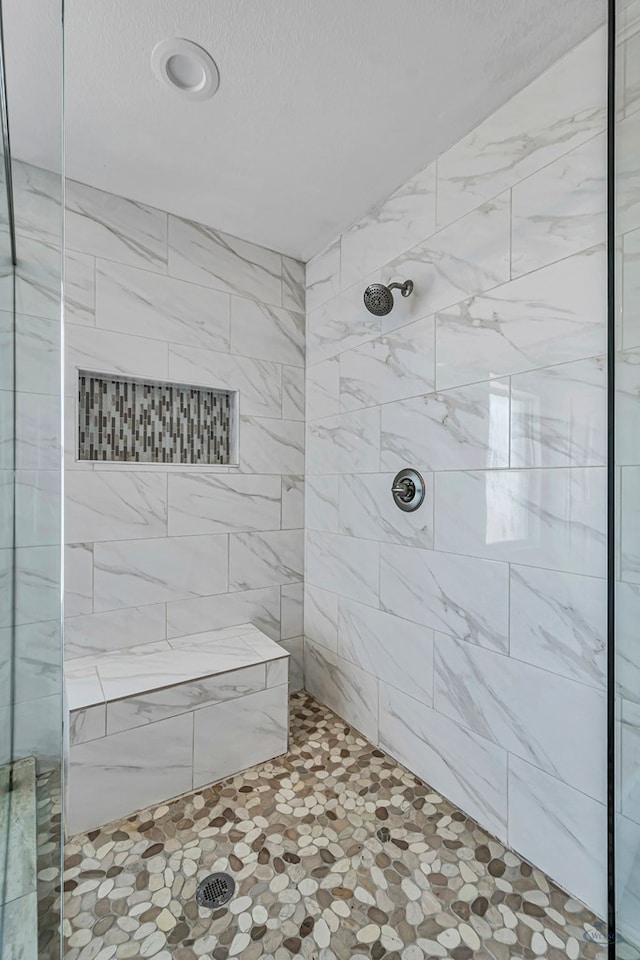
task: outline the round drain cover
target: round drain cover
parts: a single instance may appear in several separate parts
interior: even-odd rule
[[[198,904],[203,907],[214,909],[224,905],[230,901],[234,894],[235,890],[235,880],[228,874],[220,872],[207,876],[198,886],[196,892],[196,899]]]

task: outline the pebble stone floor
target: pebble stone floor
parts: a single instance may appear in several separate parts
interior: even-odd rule
[[[592,914],[430,788],[304,692],[293,696],[290,753],[218,784],[73,839],[65,850],[65,960],[132,960],[139,957],[160,960],[226,959],[289,960],[293,955],[315,960],[346,960],[353,957],[398,960],[494,958],[500,960],[537,957],[605,960],[606,952]],[[211,872],[231,871],[238,886],[230,905],[213,911],[198,907],[195,898],[196,884]]]

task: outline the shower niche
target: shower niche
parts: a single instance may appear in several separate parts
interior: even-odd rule
[[[76,458],[80,461],[220,466],[233,466],[238,464],[238,391],[225,389],[78,370]]]

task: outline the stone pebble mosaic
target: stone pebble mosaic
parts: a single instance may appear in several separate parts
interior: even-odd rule
[[[64,896],[65,960],[184,960],[241,958],[245,960],[286,960],[298,956],[312,960],[451,958],[455,960],[528,960],[535,957],[605,960],[607,953],[596,917],[426,785],[304,692],[292,697],[290,752],[218,784],[70,840],[65,849]],[[198,882],[214,871],[230,871],[236,882],[235,896],[227,906],[214,910],[198,907],[195,897]]]

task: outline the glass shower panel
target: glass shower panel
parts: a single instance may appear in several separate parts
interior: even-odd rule
[[[621,960],[640,957],[640,4],[639,0],[616,0],[615,19],[616,60],[615,65],[615,109],[611,111],[610,124],[614,125],[615,172],[614,177],[615,199],[615,389],[614,394],[615,440],[614,498],[618,513],[615,529],[615,741],[616,745],[615,784],[615,829],[617,938],[610,951]]]

